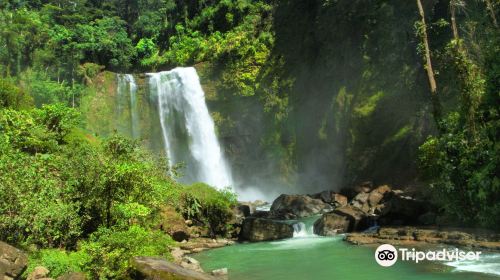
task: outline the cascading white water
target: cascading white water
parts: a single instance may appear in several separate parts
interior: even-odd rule
[[[139,117],[137,105],[137,86],[133,75],[129,74],[117,74],[118,82],[117,90],[118,98],[118,111],[119,115],[122,115],[124,110],[125,110],[124,101],[128,103],[126,107],[130,109],[131,129],[131,134],[134,139],[139,139],[140,135]],[[125,98],[128,93],[129,97]]]
[[[301,238],[308,237],[306,238],[314,237],[318,237],[318,235],[314,234],[314,225],[315,221],[320,217],[318,216],[313,216],[311,217],[305,218],[293,224],[294,231],[293,236],[295,238]]]
[[[293,236],[294,238],[301,237],[312,237],[316,236],[313,231],[313,226],[311,225],[306,225],[306,224],[302,222],[298,222],[298,223],[293,224],[294,231]]]
[[[165,149],[170,165],[181,163],[186,164],[183,180],[189,183],[196,182],[203,182],[219,188],[233,185],[231,173],[226,163],[215,133],[214,123],[210,115],[205,102],[205,97],[195,69],[191,67],[185,68],[176,68],[170,71],[155,73],[148,73],[149,81],[150,97],[158,103],[158,109]]]

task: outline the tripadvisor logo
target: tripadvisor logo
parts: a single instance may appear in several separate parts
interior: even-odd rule
[[[379,265],[386,267],[387,267],[391,266],[395,264],[397,260],[398,253],[395,247],[389,244],[383,244],[378,247],[375,252],[375,259]]]
[[[414,248],[410,249],[406,248],[401,248],[397,249],[393,246],[389,244],[383,244],[378,247],[375,252],[375,259],[378,264],[382,266],[387,267],[394,265],[398,259],[398,252],[400,256],[400,260],[405,261],[412,261],[416,263],[424,260],[431,261],[478,261],[481,253],[480,251],[462,251],[458,249],[451,249],[453,250],[444,249],[436,251],[419,251]]]

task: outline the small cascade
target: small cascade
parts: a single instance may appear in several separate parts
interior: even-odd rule
[[[317,237],[317,236],[314,232],[314,222],[320,217],[310,217],[293,224],[294,231],[293,236],[295,238],[313,237]]]
[[[226,163],[220,146],[215,133],[215,127],[205,102],[205,97],[196,70],[192,67],[176,68],[170,71],[155,73],[148,73],[150,96],[151,100],[156,100],[165,150],[171,166],[178,163],[185,164],[184,172],[182,180],[186,183],[201,182],[220,188],[233,185],[231,173]]]

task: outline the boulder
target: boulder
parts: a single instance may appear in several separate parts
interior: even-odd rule
[[[369,193],[361,192],[354,197],[350,204],[351,205],[367,213],[369,212],[370,208],[369,204],[368,203],[369,196],[370,194]]]
[[[306,217],[331,211],[333,207],[319,199],[314,199],[307,195],[292,195],[282,194],[276,199],[274,201],[271,207],[270,214],[273,217],[285,219],[294,219]]]
[[[322,192],[310,195],[312,198],[316,199],[320,199],[324,202],[329,204],[335,207],[339,207],[347,205],[348,201],[347,197],[333,191],[324,191]]]
[[[131,275],[133,279],[144,279],[167,280],[173,279],[182,280],[214,280],[218,278],[208,274],[188,269],[168,261],[162,258],[154,257],[133,257],[130,263],[132,270]]]
[[[332,200],[332,204],[336,207],[342,207],[347,205],[348,203],[348,199],[347,197],[343,195],[338,193],[334,193],[333,196]]]
[[[174,240],[180,242],[184,240],[188,240],[190,236],[190,233],[186,224],[186,222],[183,218],[173,207],[169,206],[164,206],[161,210],[160,216],[161,218],[159,227],[165,232],[171,236]]]
[[[275,240],[280,239],[289,238],[293,237],[294,230],[292,225],[279,221],[267,219],[250,217],[244,220],[240,236],[241,239],[251,241],[258,241]]]
[[[414,225],[420,223],[418,218],[423,214],[427,212],[428,202],[418,200],[411,197],[400,195],[393,195],[388,201],[384,203],[384,207],[378,211],[375,211],[375,213],[380,215],[379,221],[381,225]]]
[[[191,257],[185,256],[181,259],[180,265],[183,267],[194,271],[203,272],[203,270],[201,267],[200,263],[195,259]]]
[[[363,182],[353,188],[356,193],[367,193],[371,191],[374,187],[374,186],[373,182],[369,181],[364,181],[366,182]]]
[[[370,207],[375,207],[386,197],[391,193],[391,189],[388,185],[384,185],[378,187],[370,192],[368,198],[368,203]]]
[[[34,268],[34,269],[29,275],[27,279],[27,280],[31,280],[44,279],[48,278],[48,276],[50,271],[46,268],[42,266],[38,266]]]
[[[237,224],[242,224],[243,220],[247,217],[251,215],[254,211],[252,212],[249,205],[244,204],[240,204],[235,206],[231,209],[233,214],[231,219],[230,224],[234,224],[239,225]]]
[[[27,266],[28,259],[26,254],[22,251],[6,243],[0,241],[0,279],[15,279],[19,277],[23,273]]]
[[[220,268],[222,269],[217,269],[212,271],[211,273],[212,275],[217,276],[219,277],[228,275],[228,269],[226,268]]]
[[[369,222],[368,216],[361,210],[351,206],[345,206],[340,208],[339,208],[330,213],[323,214],[321,218],[317,220],[314,224],[314,233],[319,235],[326,236],[331,236],[336,234],[367,229]]]

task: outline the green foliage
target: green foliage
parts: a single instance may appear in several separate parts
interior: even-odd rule
[[[157,47],[153,40],[149,38],[141,38],[137,44],[136,46],[136,50],[139,56],[144,57],[151,57],[156,51],[157,53]]]
[[[46,267],[50,272],[48,276],[55,279],[56,278],[70,272],[82,272],[85,267],[90,261],[90,257],[82,251],[70,252],[58,249],[44,249],[29,254],[28,267],[24,273],[24,275],[28,275],[38,266]]]
[[[236,195],[229,189],[217,190],[203,183],[198,183],[190,186],[183,187],[178,194],[179,200],[177,207],[179,211],[184,217],[184,218],[193,220],[198,223],[208,227],[212,235],[221,234],[225,234],[227,230],[227,225],[232,216],[231,207],[237,204]]]
[[[422,169],[431,182],[431,188],[435,193],[438,204],[442,206],[443,212],[451,217],[460,219],[465,225],[480,226],[498,228],[498,218],[500,214],[500,208],[497,202],[500,198],[500,179],[497,171],[500,166],[500,162],[497,155],[500,151],[498,142],[494,140],[496,131],[500,128],[500,123],[496,121],[489,123],[481,130],[476,131],[478,138],[471,138],[469,130],[460,125],[460,117],[458,113],[452,113],[443,122],[446,132],[438,137],[430,137],[420,148],[420,161]]]
[[[59,83],[50,79],[47,75],[41,72],[27,71],[20,74],[21,78],[21,82],[26,90],[33,98],[36,106],[40,107],[45,104],[61,103],[70,104],[75,97],[74,95],[78,95],[77,89],[74,89],[65,82]]]
[[[85,241],[80,244],[82,253],[89,256],[90,260],[85,266],[86,272],[87,270],[93,279],[128,279],[129,261],[133,256],[158,256],[169,257],[167,247],[173,245],[174,241],[167,235],[161,232],[153,230],[149,230],[138,226],[132,226],[124,230],[113,230],[105,228],[101,228],[90,237],[88,241]]]
[[[19,109],[24,109],[30,107],[32,103],[31,97],[9,80],[0,78],[0,109],[4,108]]]
[[[167,200],[167,195],[175,183],[165,174],[165,163],[159,161],[138,147],[136,143],[119,137],[113,137],[103,142],[89,141],[86,135],[78,132],[77,126],[79,117],[75,110],[61,105],[52,105],[28,111],[17,111],[6,109],[0,111],[0,149],[0,238],[16,244],[22,243],[39,245],[43,247],[74,247],[79,238],[91,233],[101,226],[111,227],[115,225],[124,228],[134,224],[139,224],[147,227],[152,223],[162,204]]]

